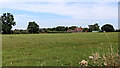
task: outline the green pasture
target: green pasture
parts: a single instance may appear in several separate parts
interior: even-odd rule
[[[26,34],[6,35],[2,35],[2,60],[3,66],[79,66],[79,62],[84,59],[87,60],[89,55],[90,56],[92,53],[99,52],[105,52],[107,51],[109,46],[112,45],[116,51],[118,47],[118,34],[117,32],[114,32],[110,33],[74,33],[65,33],[41,34]]]

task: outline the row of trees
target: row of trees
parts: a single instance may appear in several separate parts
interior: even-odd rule
[[[98,28],[100,27],[97,23],[93,25],[88,25],[89,27],[90,32],[91,31],[103,31],[110,32],[114,32],[115,30],[113,26],[109,24],[106,24],[101,27],[101,30]]]
[[[5,34],[18,33],[18,34],[21,33],[25,34],[26,33],[38,33],[43,32],[44,33],[48,33],[52,31],[56,32],[55,31],[61,32],[60,31],[66,32],[68,29],[74,30],[77,26],[66,27],[64,26],[59,26],[52,28],[47,28],[39,29],[39,26],[36,22],[32,21],[34,22],[29,22],[28,26],[26,30],[16,30],[12,31],[12,29],[11,31],[12,27],[16,25],[16,22],[14,20],[14,16],[10,13],[3,13],[3,14],[0,18],[0,24],[2,29],[0,29],[0,32],[1,30],[3,34]],[[83,28],[83,31],[91,32],[92,31],[99,31],[100,30],[98,24],[97,23],[93,25],[89,25],[89,28]],[[115,30],[113,26],[109,24],[106,24],[102,26],[101,29],[102,31],[111,32],[115,31]],[[116,30],[116,31],[120,31],[120,30]]]
[[[106,24],[101,27],[101,30],[99,28],[98,24],[97,23],[93,25],[89,25],[89,28],[83,28],[83,32],[87,31],[88,32],[97,31],[102,31],[111,32],[118,31],[120,30],[115,30],[113,26],[109,24]],[[66,31],[70,29],[70,30],[74,30],[77,26],[66,27],[64,26],[59,26],[52,28],[42,29],[46,32],[51,31]]]
[[[1,32],[4,34],[10,34],[14,32],[11,30],[14,25],[15,27],[16,23],[14,20],[14,18],[13,14],[9,13],[3,13],[3,14],[0,18],[0,26],[1,24],[0,28],[2,28],[0,31]],[[31,33],[39,33],[39,25],[38,25],[34,22],[29,22],[29,24],[27,28],[28,32]],[[25,33],[24,31],[23,33]]]

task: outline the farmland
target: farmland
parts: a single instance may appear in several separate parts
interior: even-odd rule
[[[101,52],[102,54],[103,50],[105,53],[110,45],[112,45],[116,51],[118,47],[118,33],[116,32],[110,32],[112,33],[107,33],[107,35],[103,33],[64,33],[46,34],[20,34],[6,35],[2,35],[2,53],[3,55],[2,60],[3,66],[42,66],[40,65],[45,66],[79,66],[79,62],[84,59],[87,60],[89,55],[90,56],[93,53],[97,52]],[[100,46],[101,48],[101,49],[99,48]]]

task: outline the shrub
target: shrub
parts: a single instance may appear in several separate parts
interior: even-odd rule
[[[13,34],[21,34],[21,32],[19,31],[13,31]]]
[[[26,30],[24,31],[20,31],[21,34],[28,34],[30,33]]]

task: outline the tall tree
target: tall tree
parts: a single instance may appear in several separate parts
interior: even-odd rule
[[[89,26],[89,30],[92,31],[99,31],[100,30],[98,24],[98,23],[93,24],[95,25],[87,25]]]
[[[3,13],[3,14],[0,18],[0,22],[2,26],[2,33],[5,34],[10,34],[11,32],[12,26],[15,26],[16,24],[16,22],[14,22],[14,16],[10,13]]]
[[[29,22],[29,24],[27,28],[27,29],[29,32],[30,33],[39,33],[39,24],[38,26],[36,22],[35,24],[34,20],[33,22]]]
[[[114,27],[113,26],[109,24],[106,24],[102,26],[101,29],[103,31],[109,32],[113,32],[114,31]]]

